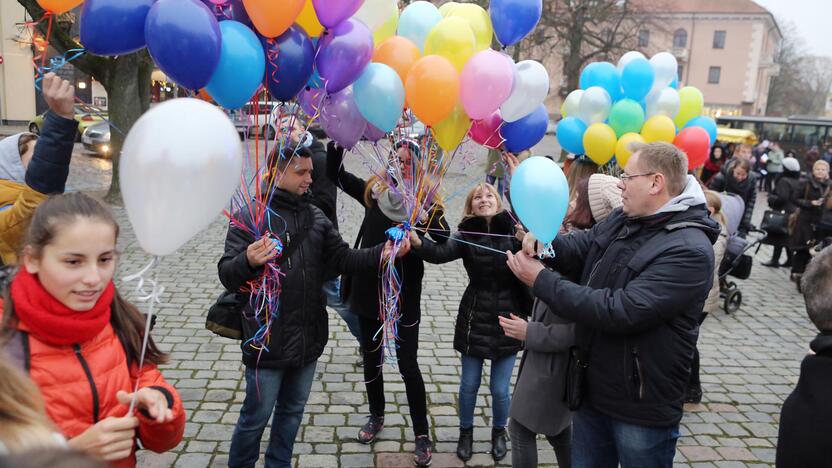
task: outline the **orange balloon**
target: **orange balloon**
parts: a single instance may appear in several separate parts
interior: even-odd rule
[[[197,97],[207,102],[212,103],[214,102],[212,97],[211,96],[205,88],[203,88],[198,92]]]
[[[460,88],[460,82],[459,73],[451,62],[443,57],[435,55],[429,55],[418,60],[411,69],[408,75],[406,83],[406,97],[411,109],[419,120],[427,126],[433,126],[441,122],[450,115],[459,100]]]
[[[81,4],[84,0],[38,0],[38,2],[43,9],[50,12],[57,14],[64,13],[72,9]]]
[[[277,37],[287,30],[294,22],[301,12],[305,4],[305,0],[243,0],[244,7],[257,30],[262,35],[269,38]]]
[[[391,67],[397,72],[403,83],[406,82],[409,71],[413,66],[421,57],[421,53],[419,49],[413,42],[406,38],[401,36],[393,36],[384,41],[376,47],[371,61],[385,64]]]

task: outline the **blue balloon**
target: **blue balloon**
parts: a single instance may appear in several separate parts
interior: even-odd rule
[[[155,0],[87,0],[84,5],[81,17],[80,34],[81,42],[86,50],[92,54],[106,56],[122,55],[138,51],[146,46],[145,37],[145,23],[149,12]]]
[[[274,98],[280,101],[287,101],[293,98],[306,86],[313,74],[315,51],[314,45],[303,28],[295,24],[277,38],[261,38],[266,57],[265,78],[269,91]]]
[[[622,96],[620,75],[615,65],[608,62],[594,62],[585,67],[580,76],[580,86],[583,90],[595,86],[603,87],[609,94],[613,102],[617,101]]]
[[[566,117],[559,122],[557,126],[557,140],[562,148],[571,153],[578,155],[584,154],[583,136],[587,129],[587,125],[583,121],[576,117]]]
[[[225,0],[225,3],[217,4],[210,0],[201,0],[207,7],[213,11],[218,21],[234,20],[242,23],[248,27],[253,29],[253,24],[243,4],[243,0]]]
[[[219,64],[206,89],[215,101],[223,107],[229,109],[238,109],[247,103],[258,89],[263,78],[265,69],[265,55],[261,44],[256,34],[240,22],[228,20],[220,23],[222,38],[222,49]]]
[[[378,129],[386,133],[395,129],[402,114],[405,100],[405,90],[400,77],[396,71],[387,65],[380,63],[371,63],[364,70],[359,78],[353,83],[354,98],[359,111],[366,121]]]
[[[198,0],[158,0],[153,6],[148,14],[145,25],[144,34],[150,54],[161,70],[174,81],[183,87],[194,90],[203,88],[210,80],[220,60],[221,36],[219,25],[212,11]]]
[[[500,132],[504,140],[505,147],[509,152],[518,153],[524,151],[532,147],[542,140],[545,136],[549,120],[547,110],[542,103],[538,108],[528,115],[514,122],[508,122],[503,125]]]
[[[569,201],[569,188],[566,178],[561,169],[555,162],[545,157],[535,156],[527,159],[520,164],[512,176],[510,188],[511,203],[520,220],[534,235],[541,242],[550,243],[556,236],[559,231],[567,210]]]
[[[404,37],[410,40],[424,53],[424,44],[430,30],[443,19],[441,14],[437,8],[432,4],[425,1],[416,1],[407,6],[402,12],[399,18],[397,29],[397,35]]]
[[[621,87],[625,97],[638,101],[643,100],[649,93],[653,85],[655,78],[655,73],[652,66],[647,59],[641,58],[636,58],[629,62],[623,69],[621,73]]]
[[[672,82],[670,83],[669,87],[675,89],[679,90],[679,83],[678,78],[674,78]]]
[[[489,10],[494,32],[499,42],[505,47],[516,44],[531,32],[539,22],[542,14],[542,0],[491,0]]]
[[[318,72],[317,67],[313,67],[313,72],[307,83],[307,87],[314,89],[320,89],[323,85],[323,81]],[[311,39],[316,52],[317,53],[318,48],[319,38],[316,37]]]
[[[700,127],[707,131],[709,136],[710,144],[713,145],[717,138],[717,126],[716,122],[712,118],[704,116],[699,116],[689,120],[683,128],[686,128],[694,126]]]

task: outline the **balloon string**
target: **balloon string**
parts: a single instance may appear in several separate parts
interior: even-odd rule
[[[476,247],[482,249],[500,254],[505,255],[505,251],[503,251],[486,246],[472,242],[464,240],[458,237],[454,237],[447,235],[435,232],[431,235],[437,235],[448,239],[452,241],[458,242]]]

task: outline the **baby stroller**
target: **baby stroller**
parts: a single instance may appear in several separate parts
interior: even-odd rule
[[[723,301],[723,307],[726,313],[732,313],[738,310],[742,303],[742,293],[735,282],[730,280],[728,276],[745,281],[750,275],[753,262],[751,255],[746,253],[755,247],[759,248],[761,242],[767,234],[763,231],[755,229],[748,234],[755,236],[751,239],[745,238],[739,235],[738,230],[745,211],[744,201],[739,195],[727,193],[721,193],[722,211],[727,221],[728,241],[724,257],[719,268],[719,277],[720,297]]]

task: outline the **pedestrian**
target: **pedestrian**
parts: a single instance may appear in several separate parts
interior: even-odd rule
[[[269,158],[270,168],[277,179],[276,188],[269,202],[270,215],[258,231],[270,234],[257,239],[244,229],[232,223],[227,233],[225,251],[218,264],[219,278],[228,291],[243,292],[249,282],[261,276],[266,267],[273,268],[280,266],[281,288],[279,299],[279,313],[269,328],[266,346],[254,350],[251,340],[262,331],[250,303],[245,306],[242,324],[243,362],[245,366],[246,393],[231,441],[229,467],[253,467],[259,458],[260,438],[274,412],[270,438],[265,457],[265,467],[291,467],[293,447],[311,389],[318,358],[322,355],[328,339],[328,322],[324,298],[321,293],[322,284],[332,267],[333,273],[367,271],[377,275],[380,258],[390,254],[390,245],[379,245],[371,249],[351,250],[326,216],[304,196],[312,183],[313,164],[309,150],[304,147],[285,146],[280,152],[274,151]],[[242,225],[248,225],[248,213],[239,213]],[[271,237],[280,236],[282,251]],[[410,247],[408,242],[399,252],[404,255]]]
[[[824,161],[831,166],[832,166],[832,145],[828,146],[827,145],[825,152],[821,158]]]
[[[574,206],[574,202],[576,195],[576,190],[580,181],[588,178],[593,174],[598,173],[598,165],[588,158],[584,156],[575,159],[575,161],[571,164],[567,173],[567,183],[570,191],[569,196],[570,206]]]
[[[673,145],[659,142],[635,146],[621,179],[623,206],[592,229],[558,237],[551,243],[556,256],[549,269],[530,255],[536,253],[534,235],[525,235],[523,253],[508,254],[508,265],[525,284],[533,287],[534,296],[546,303],[552,313],[577,324],[578,357],[570,368],[569,402],[578,408],[573,417],[572,466],[672,467],[701,313],[713,280],[714,254],[712,245],[719,235],[719,225],[708,216],[705,197],[695,177],[687,175],[687,156]]]
[[[521,348],[521,341],[504,335],[498,317],[528,317],[531,307],[531,297],[527,287],[518,281],[506,264],[502,252],[520,249],[520,243],[515,237],[515,221],[511,214],[503,209],[500,195],[492,184],[480,183],[467,194],[463,210],[463,218],[456,233],[445,244],[438,244],[419,236],[411,230],[412,253],[430,263],[439,264],[462,259],[469,278],[469,282],[460,302],[455,326],[454,347],[461,355],[462,372],[459,391],[459,411],[460,433],[457,445],[457,456],[464,461],[470,460],[473,453],[474,412],[485,360],[491,361],[490,387],[492,402],[492,443],[491,454],[495,461],[503,460],[507,453],[507,440],[506,429],[511,398],[510,384],[517,353]]]
[[[779,211],[788,217],[796,210],[796,201],[800,183],[800,165],[796,158],[790,156],[783,159],[783,172],[777,181],[772,192],[768,196],[769,209]],[[769,232],[761,242],[773,246],[772,258],[768,261],[761,264],[770,267],[792,267],[792,252],[789,246],[789,239],[788,226],[783,226],[787,231]],[[786,252],[786,262],[781,264],[780,259],[784,248]]]
[[[774,140],[771,145],[767,154],[766,169],[765,185],[764,190],[770,193],[772,190],[776,179],[782,174],[784,169],[783,166],[784,153],[778,142]]]
[[[715,144],[711,149],[708,160],[705,163],[700,178],[705,185],[709,183],[713,176],[720,172],[721,169],[726,160],[724,148],[718,144]]]
[[[828,442],[828,435],[832,429],[832,402],[828,397],[829,389],[832,384],[832,297],[829,293],[832,289],[832,248],[826,247],[809,264],[802,279],[802,289],[808,317],[820,333],[810,343],[810,354],[803,359],[796,387],[783,403],[779,421],[779,430],[776,454],[776,468],[817,468],[828,467],[832,456],[832,447]]]
[[[813,166],[811,174],[801,181],[796,193],[794,203],[798,209],[793,231],[790,238],[790,247],[794,250],[791,274],[791,278],[800,289],[800,279],[811,257],[810,250],[819,239],[815,229],[821,220],[825,204],[827,203],[830,191],[829,170],[829,164],[822,160],[818,160]]]
[[[743,199],[744,205],[744,212],[739,228],[739,234],[743,237],[754,228],[751,222],[757,195],[756,186],[756,175],[751,172],[751,163],[745,159],[737,159],[734,163],[730,164],[730,170],[727,172],[721,172],[712,178],[709,188],[715,191],[732,193],[738,195]]]
[[[40,450],[58,447],[63,448],[67,447],[66,439],[55,428],[47,416],[44,402],[36,385],[18,369],[13,366],[7,356],[0,354],[0,413],[0,456],[19,453],[34,450]]]
[[[395,265],[402,278],[399,297],[400,324],[396,341],[396,361],[405,386],[415,440],[414,461],[419,467],[431,464],[433,446],[429,434],[425,385],[418,363],[419,325],[421,318],[421,297],[424,262],[414,254],[398,260]],[[359,315],[363,348],[364,375],[370,413],[367,423],[358,431],[358,442],[365,444],[373,444],[384,425],[385,407],[382,334],[378,332],[384,324],[379,318],[379,297],[380,279],[376,273],[351,276],[345,283],[344,293],[352,310]],[[365,213],[355,244],[364,247],[374,246],[386,241],[386,231],[405,222],[410,216],[403,202],[402,195],[396,193],[375,176],[366,181],[346,171],[342,166],[343,148],[330,152],[328,163],[328,175],[341,189],[364,206]],[[433,209],[423,211],[419,217],[421,222],[415,228],[425,231],[438,243],[445,243],[450,235],[441,200],[434,200]],[[403,177],[412,178],[414,160],[421,157],[418,144],[410,140],[400,140],[394,146]]]
[[[68,446],[120,467],[136,466],[135,452],[139,439],[144,449],[162,452],[173,449],[182,440],[185,424],[185,413],[178,392],[165,381],[157,366],[167,362],[167,357],[145,333],[145,315],[120,296],[113,283],[117,256],[116,244],[119,227],[111,212],[99,202],[79,192],[52,197],[40,205],[33,215],[23,246],[22,267],[15,276],[4,299],[0,344],[10,356],[16,356],[43,396],[50,419],[68,440]],[[136,414],[125,414],[134,398],[139,410]],[[147,344],[143,365],[139,367],[145,339]]]

